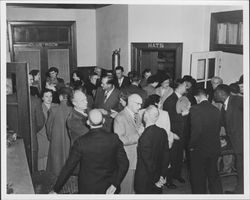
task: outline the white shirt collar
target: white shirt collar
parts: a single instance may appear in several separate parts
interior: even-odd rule
[[[176,91],[175,92],[178,98],[179,98],[183,95],[180,94]]]
[[[230,96],[228,96],[224,103],[224,109],[227,110],[229,99]]]
[[[111,90],[106,93],[106,92],[105,90],[106,96],[106,100],[107,100],[113,91],[115,87],[114,86]]]
[[[121,79],[118,79],[119,86],[121,86],[123,82],[124,78],[124,77],[123,75]]]

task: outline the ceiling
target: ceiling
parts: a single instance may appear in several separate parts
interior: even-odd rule
[[[110,4],[37,4],[19,3],[7,3],[7,6],[25,7],[28,8],[49,8],[70,9],[97,9],[105,6],[112,5]]]

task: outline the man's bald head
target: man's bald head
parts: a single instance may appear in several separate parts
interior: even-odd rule
[[[128,103],[127,107],[134,113],[138,113],[141,107],[142,103],[142,99],[140,95],[136,94],[131,94],[128,98]]]
[[[150,106],[146,108],[144,115],[144,120],[146,124],[155,124],[159,117],[159,110],[155,107],[157,106],[151,105]]]
[[[99,126],[103,124],[104,120],[103,119],[102,113],[97,109],[94,109],[90,111],[89,114],[88,118],[88,122],[91,127]]]

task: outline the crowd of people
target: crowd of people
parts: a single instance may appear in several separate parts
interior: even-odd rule
[[[35,98],[37,103],[32,108],[33,146],[33,163],[35,171],[45,170],[58,178],[51,193],[109,194],[161,194],[164,186],[168,189],[176,189],[175,180],[183,184],[190,181],[193,194],[202,194],[243,193],[243,76],[236,82],[229,85],[223,84],[223,80],[219,77],[212,77],[210,90],[203,88],[193,77],[186,75],[180,79],[174,80],[167,74],[162,71],[153,75],[148,68],[140,75],[134,71],[130,72],[125,77],[123,66],[117,66],[114,71],[105,71],[98,67],[91,71],[86,81],[82,78],[82,74],[77,70],[73,72],[71,83],[64,83],[64,80],[58,77],[59,72],[57,68],[51,67],[48,71],[48,76],[44,81],[40,81],[40,75],[38,70],[32,70],[29,75],[30,92],[33,100]],[[231,145],[235,158],[235,165],[230,166],[237,169],[237,185],[234,191],[223,191],[221,180],[218,170],[218,163],[223,145],[221,141],[226,138]],[[227,164],[233,158],[227,155],[223,158],[225,170],[230,170]],[[182,172],[184,161],[187,165],[188,173],[188,179],[183,177]]]

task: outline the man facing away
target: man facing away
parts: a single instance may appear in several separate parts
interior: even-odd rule
[[[126,107],[117,115],[114,121],[114,131],[119,137],[123,144],[129,160],[129,169],[122,183],[121,184],[121,194],[132,194],[134,193],[134,189],[133,185],[134,181],[134,174],[136,166],[137,158],[136,146],[139,138],[144,129],[139,115],[139,111],[141,107],[142,102],[142,98],[137,94],[133,94],[128,97],[128,103]]]
[[[62,187],[67,180],[78,163],[80,163],[80,170],[78,176],[78,186],[80,194],[110,194],[119,193],[119,187],[121,182],[126,174],[127,170],[128,170],[129,162],[122,144],[117,135],[106,131],[103,127],[104,120],[100,110],[94,109],[89,112],[88,123],[90,127],[90,131],[76,140],[70,152],[68,159],[59,176],[56,183],[53,188],[56,193],[59,192]]]
[[[190,113],[191,123],[191,136],[190,140],[189,145],[191,163],[191,186],[193,194],[207,194],[207,180],[208,182],[208,188],[211,194],[222,194],[222,186],[220,178],[217,167],[217,161],[220,154],[220,111],[211,104],[208,100],[206,91],[203,89],[198,89],[195,95],[196,100],[198,104],[191,107]]]
[[[165,176],[166,178],[169,161],[169,154],[168,137],[164,129],[157,127],[155,124],[159,117],[159,111],[155,106],[151,105],[146,110],[144,114],[144,119],[146,126],[146,128],[139,139],[138,143],[137,152],[138,158],[135,173],[135,178],[134,182],[135,192],[138,194],[161,194],[163,185],[166,183]]]

